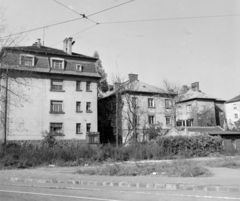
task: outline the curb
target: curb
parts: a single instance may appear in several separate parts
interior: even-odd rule
[[[150,189],[169,190],[180,190],[201,191],[215,191],[234,192],[240,192],[240,186],[230,186],[210,185],[200,185],[181,183],[168,183],[164,184],[150,183],[141,183],[123,182],[125,181],[119,182],[95,181],[74,180],[65,180],[45,179],[25,179],[10,177],[11,178],[6,178],[13,182],[25,182],[27,183],[32,182],[41,183],[64,184],[85,185],[103,186],[116,187],[125,187],[146,188]]]

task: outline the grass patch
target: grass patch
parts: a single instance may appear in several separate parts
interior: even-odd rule
[[[236,157],[226,157],[219,159],[208,161],[203,162],[202,165],[210,167],[222,167],[236,169],[240,169],[240,157],[238,156]]]
[[[128,176],[151,175],[162,175],[172,177],[192,177],[207,176],[211,175],[210,171],[202,166],[194,162],[183,160],[175,160],[174,162],[168,163],[164,162],[162,163],[148,164],[150,163],[140,164],[136,163],[133,165],[113,164],[107,164],[100,166],[83,167],[79,169],[76,173],[79,174],[96,175],[119,176]]]

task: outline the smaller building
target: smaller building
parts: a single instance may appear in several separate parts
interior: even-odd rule
[[[227,101],[225,104],[226,118],[229,129],[234,129],[240,130],[240,95],[237,96]]]
[[[119,142],[126,143],[133,141],[145,141],[149,140],[148,129],[151,128],[172,128],[172,122],[170,114],[172,106],[172,100],[175,95],[174,93],[167,93],[163,90],[159,88],[138,80],[138,75],[134,74],[129,74],[129,80],[121,83],[116,83],[113,90],[103,95],[103,96],[99,101],[99,126],[101,143],[116,142],[116,132],[119,137]]]
[[[194,82],[196,83],[192,83],[190,87],[184,85],[179,96],[178,101],[176,104],[176,112],[177,126],[185,126],[189,127],[194,126],[219,126],[223,127],[225,117],[224,113],[224,104],[225,100],[219,99],[205,93],[201,91],[199,86],[199,82]]]

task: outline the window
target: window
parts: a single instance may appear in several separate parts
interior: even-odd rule
[[[81,102],[76,102],[76,112],[82,112],[81,109]]]
[[[193,112],[192,111],[192,106],[191,105],[187,105],[187,113]]]
[[[76,126],[76,132],[77,134],[81,134],[81,123],[77,123]]]
[[[91,123],[88,123],[87,122],[86,127],[87,132],[91,132]]]
[[[63,91],[63,80],[51,80],[51,90],[54,91]]]
[[[86,105],[86,110],[87,112],[91,112],[91,102],[87,102]]]
[[[34,56],[30,55],[20,55],[20,65],[30,66],[34,66]]]
[[[77,91],[81,91],[81,82],[80,81],[76,81],[76,89]]]
[[[148,116],[148,123],[150,124],[154,124],[154,116]]]
[[[170,109],[171,107],[171,101],[169,99],[165,99],[165,107],[166,109]]]
[[[234,114],[236,120],[237,118],[238,120],[238,114]]]
[[[62,111],[63,105],[63,101],[51,101],[51,112],[54,113],[63,113],[63,109]]]
[[[170,116],[166,116],[166,125],[171,125],[171,120]]]
[[[233,106],[234,109],[237,109],[237,105],[235,103]]]
[[[58,58],[51,58],[51,66],[53,69],[57,69],[62,70],[64,69],[64,59]]]
[[[135,108],[137,107],[137,98],[136,97],[132,97],[132,107]]]
[[[182,122],[183,121],[179,120],[177,122],[177,127],[178,127],[182,126]]]
[[[91,87],[91,82],[86,82],[86,91],[91,91],[90,85]]]
[[[193,122],[193,119],[188,119],[186,122],[187,126],[186,124],[187,127],[191,127]]]
[[[148,107],[154,107],[154,99],[152,98],[148,98]]]
[[[182,109],[182,107],[180,106],[178,106],[178,112],[181,113]]]
[[[63,124],[61,123],[50,123],[50,132],[57,133],[63,133]]]
[[[80,64],[76,64],[76,71],[82,72],[83,70],[83,66]]]

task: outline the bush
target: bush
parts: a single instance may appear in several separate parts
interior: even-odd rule
[[[18,144],[9,142],[6,148],[5,156],[0,159],[0,165],[7,167],[11,166],[18,167],[32,167],[47,164],[57,164],[63,166],[68,166],[90,164],[97,162],[112,161],[110,162],[118,161],[135,160],[158,159],[175,159],[193,157],[206,156],[213,153],[222,151],[222,138],[205,135],[203,136],[199,136],[187,137],[183,136],[173,137],[162,137],[157,140],[146,143],[135,143],[127,146],[119,147],[110,144],[94,146],[80,143],[74,140],[68,141],[57,141],[55,138],[47,136],[43,141],[37,144],[27,142],[21,142]]]

